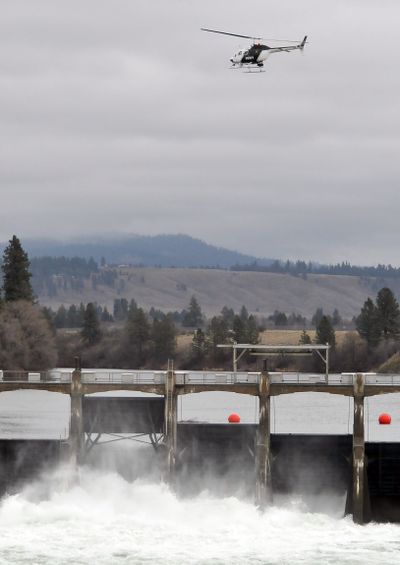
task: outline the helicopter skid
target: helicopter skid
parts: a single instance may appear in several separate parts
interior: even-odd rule
[[[256,68],[258,69],[253,68],[249,68],[243,71],[243,72],[251,74],[255,74],[262,73],[266,72],[265,69],[261,68]]]
[[[266,72],[265,69],[258,67],[257,68],[244,66],[233,65],[228,69],[233,70],[242,70],[243,73],[254,74],[262,73]]]

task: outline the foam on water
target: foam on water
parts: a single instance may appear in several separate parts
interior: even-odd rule
[[[354,525],[351,518],[343,518],[344,497],[320,496],[311,501],[303,497],[274,497],[274,506],[262,514],[245,498],[248,491],[235,482],[235,476],[217,478],[213,476],[191,477],[192,483],[184,492],[198,492],[205,484],[210,490],[191,498],[178,497],[158,480],[157,459],[153,451],[132,452],[132,445],[123,442],[118,450],[102,446],[94,456],[96,471],[88,467],[81,470],[79,481],[71,481],[71,469],[61,468],[28,485],[18,494],[3,497],[0,502],[0,564],[33,564],[37,565],[90,564],[240,565],[295,564],[319,565],[332,564],[392,565],[400,561],[400,527],[396,525],[372,524],[362,527]],[[17,391],[0,395],[0,430],[6,438],[66,438],[69,413],[69,400],[62,395],[37,391]],[[295,430],[305,432],[325,431],[329,427],[336,433],[348,433],[351,429],[351,407],[348,400],[314,393],[276,399],[272,404],[272,430],[277,433]],[[201,393],[209,396],[194,395],[180,408],[183,418],[225,422],[227,413],[238,410],[246,423],[255,421],[257,410],[253,400],[223,393]],[[397,414],[398,394],[366,403],[366,438],[383,441],[397,441],[400,425],[400,419],[394,417],[392,426],[378,427],[377,416],[382,410]],[[222,496],[233,491],[237,496]],[[310,413],[316,420],[310,422]]]
[[[179,499],[164,483],[151,483],[141,480],[127,482],[119,474],[82,468],[78,481],[71,482],[68,469],[61,469],[31,484],[20,493],[3,498],[0,508],[0,564],[27,564],[151,564],[292,564],[396,564],[400,557],[400,527],[395,525],[354,525],[350,518],[340,518],[323,513],[309,513],[302,500],[284,499],[264,513],[260,513],[253,504],[234,497],[216,498],[205,492],[194,498]],[[330,508],[330,500],[325,500],[326,508]]]

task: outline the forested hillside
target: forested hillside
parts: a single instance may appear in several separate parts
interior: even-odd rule
[[[54,240],[24,240],[24,246],[31,258],[36,257],[50,256],[55,257],[63,256],[68,258],[79,257],[86,259],[94,258],[99,264],[103,261],[109,264],[121,264],[170,267],[216,267],[229,268],[235,264],[257,263],[262,266],[267,264],[271,261],[267,259],[258,259],[252,256],[205,243],[206,242],[181,234],[175,235],[166,235],[146,236],[134,235],[122,237],[97,238],[92,241],[66,242],[61,242]],[[0,247],[0,253],[6,245],[5,241]]]
[[[212,269],[193,269],[110,266],[103,260],[99,266],[93,258],[42,257],[30,260],[17,237],[13,236],[3,254],[0,299],[0,349],[2,366],[9,369],[41,369],[54,366],[57,357],[62,366],[70,366],[78,355],[88,367],[105,366],[120,368],[163,366],[168,359],[175,358],[177,366],[200,367],[228,366],[230,362],[229,354],[220,350],[219,345],[234,340],[239,343],[258,343],[266,329],[288,328],[302,330],[296,339],[303,344],[310,344],[312,339],[321,344],[329,343],[332,349],[331,363],[335,370],[353,370],[355,365],[363,370],[381,366],[390,371],[398,361],[393,355],[397,353],[400,336],[400,307],[390,286],[398,293],[399,278],[394,277],[387,282],[382,278],[315,274],[311,273],[277,273]],[[341,340],[337,340],[336,331],[350,330]],[[311,359],[307,370],[321,370]]]
[[[317,308],[322,307],[324,311],[333,312],[336,308],[342,317],[349,319],[358,314],[362,305],[368,296],[373,296],[382,286],[389,286],[398,297],[400,290],[400,281],[396,279],[348,276],[310,275],[298,277],[287,274],[209,269],[152,268],[148,267],[116,267],[100,266],[92,271],[82,266],[80,274],[54,274],[48,277],[39,274],[33,261],[33,288],[42,304],[56,308],[61,304],[66,305],[95,302],[112,310],[115,298],[133,299],[144,309],[156,308],[165,311],[179,311],[186,307],[191,296],[195,295],[207,317],[216,314],[225,306],[238,310],[244,305],[252,313],[269,317],[276,309],[289,314],[293,312],[311,318]]]

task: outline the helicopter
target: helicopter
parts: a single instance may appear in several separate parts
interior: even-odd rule
[[[252,45],[246,49],[242,48],[229,60],[232,64],[231,68],[247,68],[250,73],[255,71],[263,72],[264,62],[271,54],[279,52],[288,52],[296,50],[303,51],[305,45],[307,41],[307,36],[305,36],[301,42],[283,46],[275,47],[271,47],[260,42],[264,39],[251,36],[210,29],[208,28],[201,28],[202,31],[247,39],[249,39],[253,41]],[[286,40],[274,40],[273,41],[283,42]]]

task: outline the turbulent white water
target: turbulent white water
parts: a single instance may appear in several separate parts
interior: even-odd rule
[[[237,485],[232,489],[232,478],[203,477],[202,487],[210,489],[192,498],[177,496],[159,481],[159,472],[152,448],[143,447],[140,456],[133,454],[131,444],[123,442],[119,448],[98,447],[94,469],[85,466],[80,472],[79,480],[72,481],[70,470],[63,468],[32,482],[17,494],[7,495],[0,500],[0,565],[120,564],[199,565],[335,564],[392,565],[400,562],[400,526],[384,524],[355,525],[350,518],[343,518],[344,497],[325,496],[311,500],[299,497],[274,498],[274,506],[261,514]],[[0,436],[7,438],[59,438],[67,436],[69,399],[63,396],[35,391],[19,391],[0,394]],[[272,405],[272,432],[348,433],[351,429],[351,405],[347,399],[312,393],[275,400]],[[231,411],[239,411],[244,422],[256,421],[257,407],[253,400],[238,396],[204,393],[209,396],[194,395],[180,405],[180,418],[223,422]],[[369,400],[366,409],[366,430],[368,438],[383,441],[398,441],[400,425],[398,394]],[[393,426],[378,427],[377,416],[381,410],[389,410],[393,417]],[[125,478],[113,470],[120,470]],[[233,492],[238,496],[224,496]]]
[[[3,498],[0,508],[0,564],[33,564],[183,564],[319,564],[395,564],[400,559],[400,527],[395,525],[354,525],[350,518],[340,518],[324,513],[310,513],[300,500],[282,500],[264,513],[260,513],[251,502],[242,501],[234,497],[216,498],[204,493],[192,499],[180,499],[163,483],[151,483],[140,480],[129,483],[116,473],[95,471],[84,467],[78,480],[71,483],[68,471],[60,470],[31,484],[20,493]],[[324,504],[329,512],[329,499]]]

